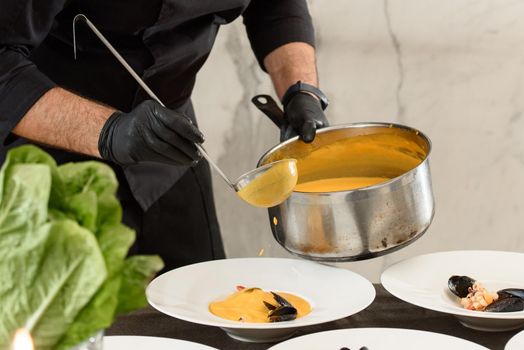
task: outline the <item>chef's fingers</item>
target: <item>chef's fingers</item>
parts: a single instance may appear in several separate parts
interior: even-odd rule
[[[181,114],[166,108],[156,105],[153,111],[155,115],[165,126],[178,134],[182,137],[194,143],[204,143],[204,136],[197,127],[193,124],[189,118]]]
[[[179,152],[182,153],[194,161],[200,159],[200,155],[198,151],[193,142],[187,139],[182,137],[176,132],[168,128],[160,121],[153,122],[152,129],[151,129],[154,134],[156,138],[170,145],[174,148]]]
[[[281,133],[280,142],[285,141],[297,135],[297,133],[293,127],[292,125],[288,124],[287,125],[281,128]]]
[[[198,156],[191,157],[183,151],[169,143],[154,135],[147,133],[144,138],[151,151],[148,157],[148,161],[167,163],[190,165],[195,161],[198,160]]]
[[[306,119],[303,124],[300,131],[301,138],[304,142],[309,143],[313,141],[315,137],[316,133],[317,124],[313,118],[309,119]]]

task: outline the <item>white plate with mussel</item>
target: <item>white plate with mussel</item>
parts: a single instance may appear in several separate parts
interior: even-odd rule
[[[163,313],[190,322],[222,328],[230,336],[241,341],[254,342],[273,342],[288,338],[301,327],[332,321],[352,315],[364,309],[374,300],[375,292],[373,285],[369,281],[357,274],[347,270],[323,265],[313,262],[294,259],[262,258],[242,258],[210,261],[182,267],[165,273],[151,282],[146,291],[147,299],[152,306]]]
[[[464,326],[478,330],[487,331],[503,331],[515,329],[524,326],[524,274],[521,270],[524,265],[524,253],[497,251],[449,251],[423,255],[407,259],[391,266],[382,273],[381,280],[384,287],[393,295],[409,303],[429,309],[455,315]]]

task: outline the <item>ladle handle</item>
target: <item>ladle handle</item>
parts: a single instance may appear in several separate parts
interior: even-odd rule
[[[227,185],[235,191],[237,191],[236,187],[222,171],[218,166],[210,157],[205,150],[200,144],[194,143],[196,144],[194,144],[200,153],[215,170],[222,178],[227,184]]]
[[[152,99],[156,100],[161,106],[165,107],[165,106],[156,95],[133,69],[103,35],[87,17],[82,14],[77,14],[73,20],[73,34],[74,56],[76,60],[76,42],[75,25],[78,19],[84,20],[89,27],[94,33],[123,66]],[[199,144],[195,143],[196,147],[201,154],[231,188],[236,191],[234,184],[229,179],[215,163],[211,159],[203,147]]]
[[[281,128],[284,124],[285,120],[285,116],[282,110],[271,96],[262,94],[261,95],[257,95],[252,98],[252,103],[270,119],[277,127]]]

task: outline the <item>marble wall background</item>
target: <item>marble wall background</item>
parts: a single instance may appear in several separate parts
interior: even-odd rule
[[[401,251],[382,258],[341,265],[376,281],[384,268],[394,262],[413,255],[435,251],[457,249],[490,249],[524,251],[524,114],[524,2],[505,0],[450,0],[444,1],[412,0],[310,0],[310,9],[316,26],[318,45],[318,64],[322,88],[332,100],[327,113],[332,124],[362,121],[387,121],[403,123],[423,130],[433,141],[431,160],[436,209],[434,222],[424,237]],[[254,94],[272,92],[269,78],[260,71],[251,53],[241,20],[222,28],[210,60],[199,75],[194,100],[202,131],[207,135],[206,146],[210,154],[232,178],[254,167],[260,155],[278,141],[277,129],[248,102]],[[266,211],[249,207],[234,196],[219,178],[215,177],[215,197],[228,257],[256,256],[262,247],[269,256],[289,256],[272,238]]]

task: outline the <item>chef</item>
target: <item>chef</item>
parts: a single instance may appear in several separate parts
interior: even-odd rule
[[[194,143],[204,143],[204,137],[198,129],[191,101],[196,74],[208,57],[220,27],[242,16],[251,45],[261,68],[268,72],[285,110],[286,120],[281,131],[283,139],[298,134],[304,142],[312,142],[316,129],[329,125],[322,111],[327,106],[325,97],[318,88],[312,23],[305,0],[47,0],[1,0],[0,7],[0,156],[4,160],[7,149],[25,143],[34,143],[43,147],[60,163],[100,158],[112,166],[120,183],[118,195],[124,210],[123,222],[137,231],[137,240],[131,253],[159,254],[169,269],[191,263],[225,257],[213,201],[209,167],[196,150]],[[83,13],[101,31],[165,104],[167,109],[150,99],[85,24],[77,23],[79,59],[73,60],[72,24],[74,16]]]

